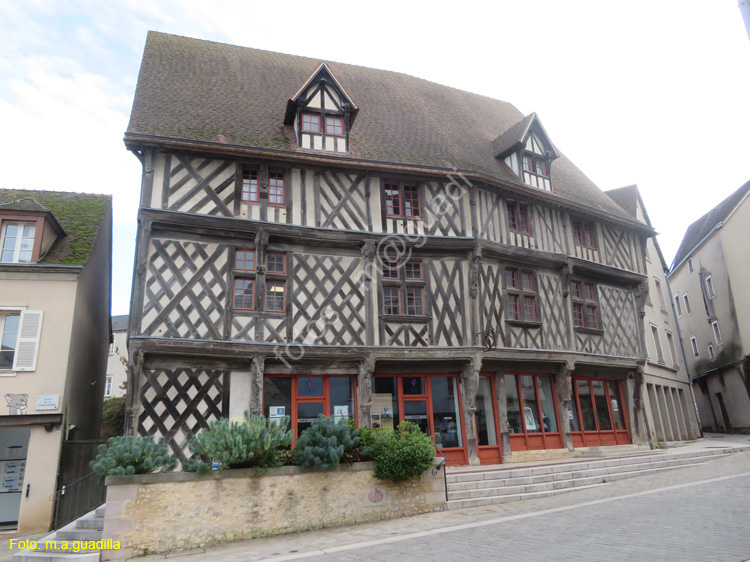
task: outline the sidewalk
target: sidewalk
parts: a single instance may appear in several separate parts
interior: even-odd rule
[[[736,435],[729,436],[708,434],[704,439],[678,447],[648,452],[667,455],[679,452],[709,450],[719,448],[733,448],[744,452],[691,467],[609,483],[599,487],[546,498],[506,504],[424,514],[406,518],[244,541],[213,548],[139,558],[143,562],[153,562],[166,559],[172,562],[195,562],[206,559],[228,562],[239,562],[265,560],[292,560],[318,557],[322,560],[338,552],[340,557],[352,560],[388,560],[378,556],[368,557],[368,550],[392,543],[403,546],[421,538],[435,536],[460,536],[459,531],[479,526],[493,525],[559,510],[576,509],[580,506],[616,499],[620,496],[644,493],[660,488],[699,482],[712,478],[724,478],[750,470],[750,436]],[[540,463],[517,463],[512,467],[534,466]]]

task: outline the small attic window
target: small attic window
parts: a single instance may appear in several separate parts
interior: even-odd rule
[[[293,126],[298,145],[300,149],[337,153],[349,153],[349,133],[359,109],[324,62],[313,72],[294,95],[288,100],[284,123]]]

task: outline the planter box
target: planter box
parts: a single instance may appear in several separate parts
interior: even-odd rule
[[[422,476],[400,484],[376,480],[373,476],[373,462],[364,462],[340,466],[331,472],[312,471],[290,466],[270,469],[260,476],[251,469],[213,471],[202,475],[184,472],[110,477],[106,479],[107,495],[103,539],[120,540],[121,550],[106,551],[102,559],[109,560],[209,546],[225,542],[399,517],[446,509],[443,467],[426,471]]]

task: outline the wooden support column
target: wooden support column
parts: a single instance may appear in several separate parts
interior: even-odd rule
[[[500,443],[502,447],[502,456],[503,462],[511,456],[510,437],[507,410],[507,397],[505,383],[505,371],[497,371],[495,374],[495,385],[497,400],[497,410],[500,429]]]
[[[366,242],[361,249],[363,273],[361,281],[364,287],[364,296],[366,323],[365,330],[365,341],[366,345],[371,346],[375,345],[376,309],[376,303],[374,299],[373,280],[376,279],[376,271],[375,258],[376,250],[374,242]]]
[[[461,375],[461,382],[460,386],[463,398],[464,423],[466,430],[466,443],[469,465],[480,465],[480,460],[478,454],[476,431],[475,415],[477,410],[476,403],[476,396],[479,386],[479,381],[481,366],[481,358],[478,354],[463,369]]]
[[[125,435],[137,435],[137,416],[140,404],[138,402],[143,375],[144,352],[141,350],[130,351],[130,357],[128,365],[127,374],[126,410],[125,421]]]
[[[263,400],[264,378],[264,369],[265,357],[259,356],[254,356],[251,361],[250,376],[250,415],[263,415]],[[231,405],[231,396],[230,403]]]
[[[482,254],[482,247],[478,242],[469,255],[469,289],[471,309],[471,337],[470,339],[471,345],[482,345],[478,333],[493,327],[491,326],[480,326],[479,311],[479,271]]]
[[[368,357],[361,362],[357,379],[358,405],[358,423],[360,428],[365,427],[371,427],[372,388],[372,378],[375,368],[375,361],[373,357]]]
[[[560,417],[559,421],[561,434],[563,438],[563,445],[570,451],[574,450],[572,439],[570,420],[570,413],[572,410],[572,380],[571,375],[575,368],[575,362],[569,361],[559,365],[556,380],[556,392],[558,404],[558,409]]]

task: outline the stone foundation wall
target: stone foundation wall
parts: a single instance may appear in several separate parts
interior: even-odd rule
[[[294,467],[270,468],[261,476],[248,469],[213,471],[207,474],[176,473],[107,477],[107,498],[103,538],[121,541],[122,550],[105,551],[103,559],[109,560],[202,547],[230,541],[394,518],[446,509],[443,466],[434,475],[430,469],[420,477],[398,484],[376,480],[372,473],[373,463],[356,463],[330,472],[313,472]]]

